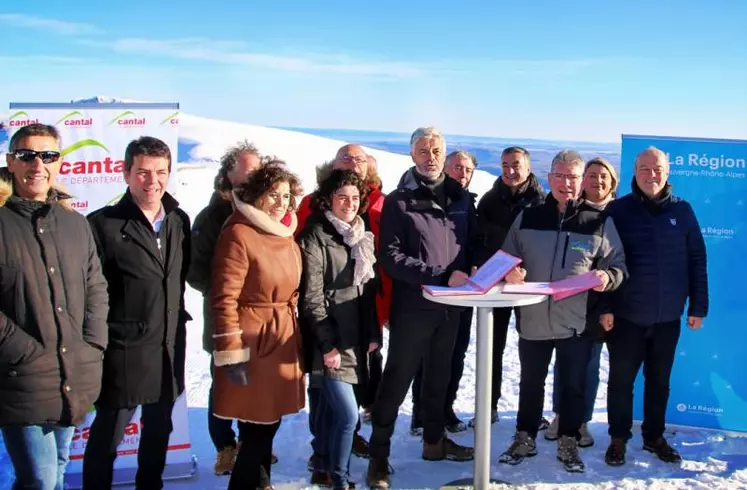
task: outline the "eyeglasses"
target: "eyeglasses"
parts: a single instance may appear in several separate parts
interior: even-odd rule
[[[40,158],[44,164],[51,164],[57,162],[60,157],[60,152],[54,151],[36,151],[25,149],[18,149],[9,153],[16,159],[27,164],[34,162],[36,158]]]
[[[556,179],[561,180],[569,180],[573,182],[580,180],[582,177],[582,175],[574,174],[566,174],[554,173],[550,173],[549,175]]]
[[[367,159],[363,157],[352,157],[348,155],[344,155],[341,159],[346,163],[353,163],[356,165],[360,165],[367,164]]]

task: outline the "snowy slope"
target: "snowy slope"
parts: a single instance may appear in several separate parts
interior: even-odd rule
[[[257,145],[263,154],[276,156],[286,161],[303,181],[305,190],[309,192],[314,190],[316,182],[315,167],[333,158],[338,148],[347,142],[294,131],[217,120],[181,113],[179,117],[179,133],[180,147],[189,149],[187,158],[181,157],[184,161],[194,164],[216,162],[228,146],[245,138]],[[395,188],[403,172],[413,165],[410,157],[365,147],[365,150],[376,158],[385,190],[390,190]],[[480,195],[489,190],[495,178],[487,172],[479,170],[474,174],[472,191]]]

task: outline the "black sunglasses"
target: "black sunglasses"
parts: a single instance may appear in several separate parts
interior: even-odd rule
[[[54,151],[36,151],[25,149],[21,149],[10,152],[16,159],[25,163],[32,163],[38,156],[44,164],[49,164],[57,162],[60,157],[60,152]]]

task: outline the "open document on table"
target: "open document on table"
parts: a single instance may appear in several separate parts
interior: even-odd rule
[[[551,282],[529,282],[518,284],[505,284],[502,289],[502,293],[513,294],[539,294],[552,295],[554,300],[558,301],[582,292],[590,290],[602,284],[601,280],[594,271],[581,274],[569,277],[565,279]]]
[[[506,274],[518,265],[522,260],[500,250],[487,261],[469,278],[467,283],[460,287],[430,286],[422,286],[426,291],[433,296],[460,295],[480,295],[485,294],[504,278]]]

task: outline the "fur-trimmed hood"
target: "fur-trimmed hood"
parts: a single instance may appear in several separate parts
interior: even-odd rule
[[[0,170],[0,207],[4,207],[7,202],[13,194],[14,185],[12,175],[7,167],[2,167]],[[54,192],[54,199],[64,208],[70,210],[72,209],[71,203],[72,197],[68,192],[64,184],[57,182],[51,187]]]

